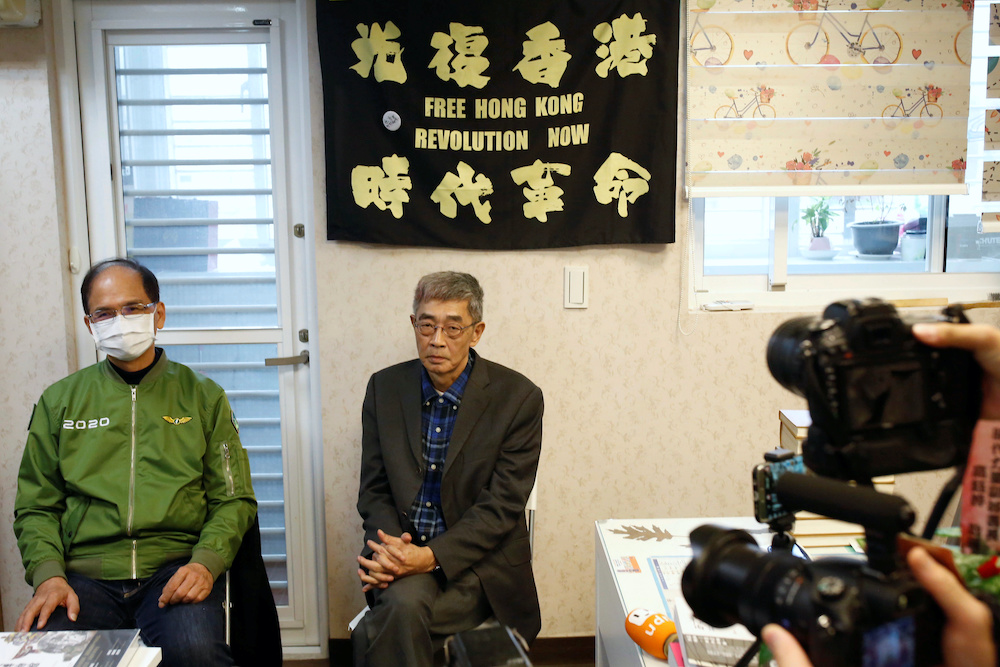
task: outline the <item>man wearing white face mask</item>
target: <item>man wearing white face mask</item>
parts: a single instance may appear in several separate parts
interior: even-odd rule
[[[141,628],[145,643],[163,648],[163,665],[233,665],[224,637],[223,588],[214,582],[230,566],[256,511],[247,458],[225,393],[216,383],[167,358],[163,350],[154,346],[156,331],[164,326],[165,311],[154,274],[132,259],[112,259],[95,265],[84,279],[81,291],[88,329],[107,359],[73,374],[48,388],[34,408],[18,479],[14,526],[28,581],[36,592],[16,623],[16,630]]]
[[[150,349],[155,339],[157,307],[163,304],[149,303],[123,306],[119,311],[98,311],[97,315],[91,314],[89,319],[90,329],[98,349],[116,362],[132,362]]]

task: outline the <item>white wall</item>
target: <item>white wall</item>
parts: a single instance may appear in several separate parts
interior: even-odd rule
[[[543,389],[546,403],[535,552],[536,573],[542,604],[543,636],[593,635],[593,520],[610,517],[750,515],[750,468],[778,439],[777,409],[805,405],[771,379],[763,359],[767,337],[790,313],[699,313],[678,315],[684,235],[674,245],[613,247],[507,253],[372,247],[325,241],[322,154],[314,155],[316,187],[316,246],[320,328],[313,347],[322,379],[323,433],[331,637],[346,637],[346,623],[363,604],[353,565],[362,535],[355,507],[360,449],[360,409],[367,378],[377,369],[414,355],[408,317],[413,285],[423,273],[448,268],[477,274],[486,289],[486,330],[478,350],[486,357],[523,371]],[[8,377],[0,386],[0,508],[10,521],[17,469],[32,404],[43,388],[75,367],[66,317],[70,295],[61,239],[65,232],[58,208],[56,149],[50,119],[59,107],[50,99],[51,49],[42,29],[0,31],[0,223],[0,357]],[[0,573],[5,629],[10,629],[29,595],[11,529],[0,530]],[[565,265],[588,265],[591,279],[590,307],[583,311],[562,309],[562,272]],[[926,474],[899,481],[899,490],[925,512],[941,474]],[[312,66],[315,146],[323,149],[316,54]]]

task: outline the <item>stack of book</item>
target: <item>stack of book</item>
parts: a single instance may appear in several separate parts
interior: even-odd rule
[[[0,633],[0,667],[151,667],[160,663],[161,653],[159,648],[146,647],[142,642],[137,629],[101,630]]]
[[[730,667],[736,664],[754,642],[754,636],[741,625],[734,625],[727,628],[715,628],[694,617],[693,613],[682,597],[674,601],[673,615],[678,637],[680,650],[668,653],[668,663],[674,667]],[[750,667],[757,667],[757,658],[750,662]]]

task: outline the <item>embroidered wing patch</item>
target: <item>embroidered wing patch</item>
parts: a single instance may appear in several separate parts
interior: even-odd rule
[[[191,421],[192,417],[188,416],[184,417],[176,418],[164,415],[162,418],[166,421],[172,424],[176,425],[180,424],[184,424]]]

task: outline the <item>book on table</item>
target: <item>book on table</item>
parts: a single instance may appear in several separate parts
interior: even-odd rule
[[[142,645],[137,628],[114,630],[97,630],[0,633],[0,667],[123,667],[128,667]]]
[[[714,628],[695,617],[691,609],[683,598],[675,598],[673,607],[674,619],[682,651],[684,667],[727,667],[735,664],[751,646],[756,638],[741,625],[735,625],[724,628]],[[756,656],[749,664],[753,667],[758,667]]]

